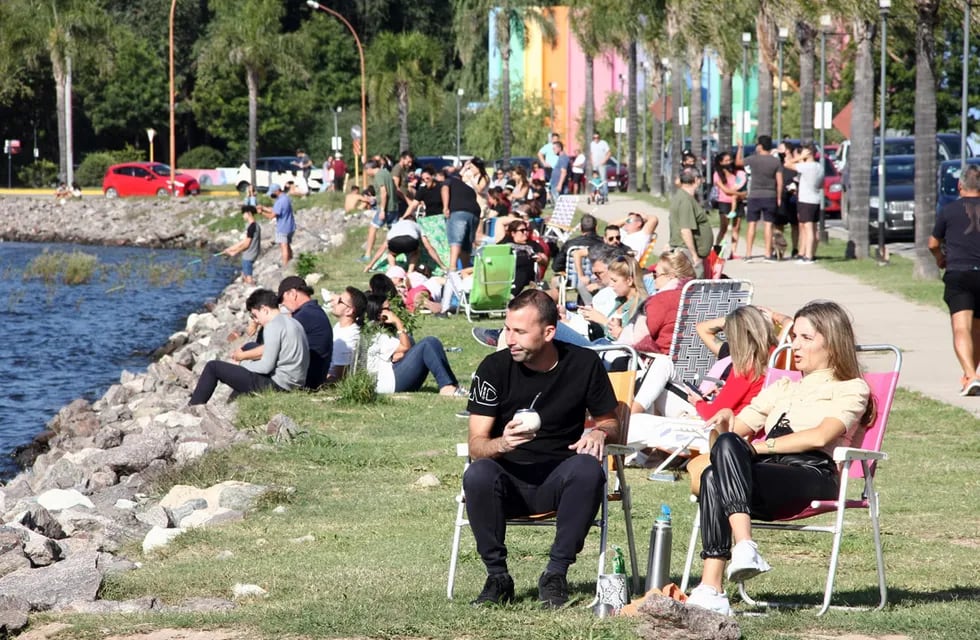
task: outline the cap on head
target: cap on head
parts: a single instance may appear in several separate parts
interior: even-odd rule
[[[267,195],[273,195],[278,193],[282,190],[280,185],[277,183],[271,183],[267,191]]]
[[[406,278],[406,272],[403,267],[398,266],[394,266],[388,268],[386,272],[385,272],[387,276],[393,280],[397,278],[403,279]]]
[[[288,276],[281,281],[277,293],[279,302],[281,303],[285,293],[291,290],[297,290],[302,292],[309,296],[313,295],[314,291],[306,282],[302,277],[296,276]]]

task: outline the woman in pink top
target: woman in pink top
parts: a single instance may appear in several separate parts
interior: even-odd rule
[[[731,220],[731,258],[736,258],[735,249],[737,245],[741,217],[744,212],[744,203],[746,179],[744,171],[735,169],[734,162],[730,153],[724,152],[718,155],[716,165],[717,169],[714,173],[713,180],[714,186],[717,190],[717,199],[720,223],[716,244],[722,244]]]

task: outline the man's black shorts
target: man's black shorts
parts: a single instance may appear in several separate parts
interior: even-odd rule
[[[817,221],[819,216],[819,204],[801,203],[797,204],[798,221],[801,223],[812,223]]]
[[[777,202],[775,197],[769,198],[765,197],[761,198],[752,198],[750,197],[747,202],[746,220],[749,222],[758,222],[762,220],[769,223],[775,222],[778,210]]]
[[[388,240],[388,250],[394,254],[408,254],[413,253],[419,249],[420,243],[419,239],[411,236],[397,236]]]
[[[954,314],[961,311],[972,309],[976,318],[980,320],[980,270],[970,270],[968,271],[947,271],[943,278],[945,284],[944,299],[949,308],[950,314]]]

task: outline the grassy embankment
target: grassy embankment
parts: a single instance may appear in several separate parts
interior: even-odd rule
[[[245,429],[260,427],[276,412],[288,413],[308,432],[289,444],[258,443],[215,454],[174,475],[170,481],[203,485],[232,478],[296,489],[277,493],[240,524],[183,535],[165,551],[143,559],[142,569],[110,579],[101,594],[107,599],[155,595],[170,603],[191,596],[229,596],[234,582],[256,583],[269,590],[269,598],[241,604],[235,611],[195,615],[71,617],[73,638],[101,638],[106,634],[173,626],[240,629],[249,638],[327,637],[494,638],[634,638],[636,622],[628,619],[597,620],[582,605],[592,598],[598,535],[592,535],[570,575],[576,605],[558,612],[540,612],[535,605],[535,581],[546,561],[551,532],[516,530],[508,535],[512,571],[518,584],[518,603],[498,610],[474,609],[466,604],[482,586],[483,570],[468,531],[464,538],[455,602],[445,599],[445,579],[462,462],[454,454],[454,444],[465,439],[465,423],[453,415],[464,403],[436,396],[432,381],[422,394],[400,394],[373,405],[340,407],[330,393],[275,395],[241,399],[240,424]],[[912,393],[899,392],[885,445],[891,457],[878,474],[891,605],[882,612],[850,613],[832,611],[818,620],[807,610],[738,619],[746,638],[809,638],[853,633],[967,640],[975,637],[980,601],[976,559],[980,521],[980,431],[970,415]],[[817,603],[826,566],[828,539],[761,532],[758,539],[774,570],[751,584],[760,595]],[[662,501],[675,511],[672,573],[678,582],[694,508],[687,501],[686,483],[650,483],[642,469],[627,472],[634,494],[634,518],[643,567],[649,529]],[[839,601],[866,605],[876,598],[873,555],[867,523],[856,514],[847,518],[856,533],[844,542],[837,593]],[[448,355],[455,371],[464,381],[489,351],[473,342],[464,316],[446,320],[425,318],[420,330],[464,351]],[[348,283],[363,286],[367,279],[355,261],[363,234],[355,233],[345,247],[319,259],[325,286],[335,291]],[[614,505],[611,520],[611,543],[626,545],[621,514]],[[414,486],[420,475],[432,472],[443,482],[430,490]],[[308,533],[316,537],[313,543],[288,542]],[[285,515],[271,511],[278,503],[288,506]],[[223,549],[233,552],[231,559],[215,559]],[[136,544],[127,551],[139,557]]]

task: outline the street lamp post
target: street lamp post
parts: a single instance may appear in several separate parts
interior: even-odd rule
[[[820,56],[820,102],[818,107],[820,128],[819,130],[820,162],[824,163],[824,152],[826,123],[823,121],[827,111],[824,105],[826,98],[826,86],[825,82],[826,68],[826,41],[827,33],[832,25],[832,17],[828,14],[821,14],[820,19],[821,49]],[[824,200],[822,195],[818,204],[818,234],[819,242],[826,243],[829,239],[826,223]]]
[[[661,98],[662,106],[661,129],[661,137],[660,139],[662,148],[657,150],[661,158],[661,173],[660,177],[661,187],[661,195],[665,195],[667,191],[666,171],[663,162],[666,146],[666,141],[665,137],[666,133],[667,103],[667,75],[669,67],[669,58],[665,57],[661,59]]]
[[[366,74],[364,53],[361,41],[357,33],[347,19],[342,15],[336,11],[325,6],[314,0],[307,0],[307,5],[312,8],[321,10],[335,17],[343,23],[348,29],[354,38],[358,51],[360,63],[360,68],[361,118],[361,126],[360,153],[364,158],[368,157],[366,116],[367,112],[366,87]],[[355,154],[355,169],[358,161],[357,154]]]
[[[887,33],[887,18],[890,11],[891,0],[879,0],[881,23],[880,79],[879,132],[880,143],[878,155],[878,258],[879,264],[887,263],[888,257],[885,241],[885,213],[887,204],[885,198],[885,153],[884,155],[886,124],[886,71],[887,59],[886,55]]]
[[[147,128],[146,131],[149,143],[149,159],[150,163],[154,163],[154,139],[156,134],[156,130],[152,128]]]
[[[550,126],[551,132],[557,131],[557,127],[555,125],[555,91],[557,87],[557,82],[553,81],[549,83],[551,104],[550,115]]]
[[[334,151],[340,151],[340,143],[339,138],[338,119],[339,115],[342,111],[342,106],[337,106],[333,113],[333,117],[334,131],[333,138],[334,138],[332,146]]]
[[[617,125],[621,123],[623,104],[625,100],[625,78],[623,74],[618,74],[618,78],[620,82],[620,98],[617,111]],[[619,184],[621,148],[622,127],[620,126],[616,126],[617,141],[616,162],[616,173],[617,187]]]
[[[749,32],[742,32],[743,57],[742,74],[742,111],[740,115],[740,127],[743,144],[748,144],[747,129],[747,120],[746,113],[748,109],[747,103],[748,85],[748,54],[752,39],[752,34]]]
[[[461,162],[461,100],[464,94],[464,88],[458,88],[456,94],[456,150],[457,162]]]
[[[643,107],[642,118],[642,150],[643,164],[642,183],[641,188],[643,192],[649,192],[648,173],[648,163],[647,120],[648,103],[647,102],[647,89],[649,69],[649,62],[643,61],[640,67],[643,69],[642,92],[642,103]]]
[[[789,35],[789,29],[781,26],[778,30],[778,76],[777,99],[777,140],[782,140],[782,112],[783,90],[783,58],[784,46],[788,39]]]
[[[170,180],[169,184],[172,196],[176,196],[175,177],[176,170],[175,155],[175,88],[174,33],[175,11],[177,0],[172,0],[169,16],[169,154]]]
[[[705,151],[704,158],[705,162],[705,166],[702,195],[704,196],[704,202],[707,203],[713,181],[712,176],[712,167],[713,161],[711,140],[711,58],[707,49],[704,50],[703,58],[707,67],[707,80],[705,86],[704,127],[705,132],[702,144]],[[695,150],[694,153],[700,153],[700,150]]]

